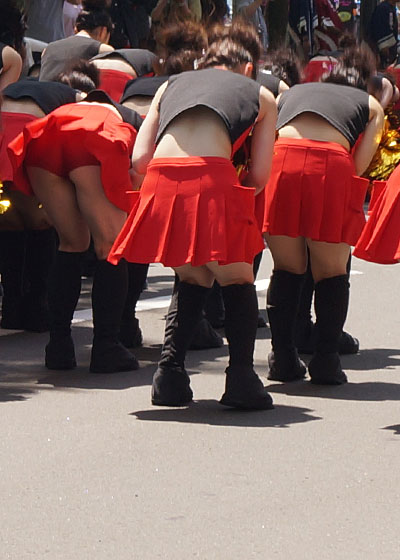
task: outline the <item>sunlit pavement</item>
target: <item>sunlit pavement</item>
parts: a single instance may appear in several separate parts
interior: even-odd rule
[[[43,367],[43,352],[47,334],[1,332],[0,375],[1,441],[0,511],[1,559],[102,560],[259,559],[300,560],[399,560],[400,438],[400,266],[377,266],[354,259],[351,281],[351,305],[346,329],[361,340],[360,355],[342,357],[349,384],[339,387],[316,387],[307,381],[291,384],[269,383],[266,378],[266,356],[271,346],[269,329],[259,329],[256,350],[256,367],[275,400],[275,410],[249,413],[226,410],[217,402],[223,391],[227,349],[190,352],[187,360],[196,402],[184,409],[153,407],[150,403],[150,385],[161,344],[166,307],[172,286],[172,272],[159,266],[152,266],[147,289],[139,305],[138,315],[144,335],[144,346],[136,352],[141,365],[140,371],[110,375],[88,374],[91,334],[87,281],[73,327],[79,367],[71,372],[49,372]],[[258,285],[260,308],[265,307],[265,291],[272,264],[268,253],[264,255]]]

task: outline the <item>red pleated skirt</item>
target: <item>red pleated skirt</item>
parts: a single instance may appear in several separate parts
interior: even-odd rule
[[[344,242],[350,245],[355,245],[365,224],[363,205],[369,181],[356,176],[352,157],[345,148],[336,143],[322,142],[305,139],[279,138],[275,144],[274,155],[270,179],[266,186],[263,231],[275,235],[281,235],[293,237],[304,237],[319,241],[334,243]]]
[[[385,189],[382,189],[371,210],[370,216],[356,245],[353,254],[359,258],[369,261],[381,264],[392,264],[400,262],[400,167],[397,167],[393,172],[388,181]]]
[[[115,102],[119,102],[121,98],[125,88],[125,86],[128,81],[133,79],[133,76],[125,72],[109,69],[100,69],[100,81],[99,88],[106,92]]]
[[[176,267],[189,263],[195,267],[215,260],[222,265],[238,262],[252,263],[255,255],[263,249],[264,245],[260,231],[255,223],[254,208],[255,190],[239,185],[236,171],[228,159],[216,157],[186,157],[184,158],[157,158],[150,162],[141,190],[135,194],[137,200],[109,255],[109,261],[116,264],[122,257],[131,262],[145,263],[160,262],[167,266]]]
[[[37,117],[33,115],[24,113],[2,112],[0,118],[1,119],[0,124],[0,181],[13,181],[13,169],[7,151],[7,145],[19,135],[23,130],[25,125],[37,119]]]
[[[95,104],[78,104],[62,105],[45,117],[28,124],[8,147],[8,152],[14,171],[14,186],[29,196],[33,194],[26,171],[27,166],[38,167],[62,177],[67,177],[72,170],[85,165],[99,165],[101,169],[101,179],[106,196],[115,206],[127,212],[131,208],[128,192],[132,189],[129,175],[130,159],[137,132],[132,126],[123,122],[109,107]]]

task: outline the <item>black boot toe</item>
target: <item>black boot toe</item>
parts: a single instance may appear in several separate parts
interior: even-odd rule
[[[246,410],[269,410],[274,408],[272,398],[267,391],[262,382],[254,370],[238,370],[228,367],[226,371],[227,376],[226,381],[225,391],[219,402],[226,406]]]

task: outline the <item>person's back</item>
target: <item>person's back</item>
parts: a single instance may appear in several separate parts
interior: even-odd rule
[[[160,101],[160,121],[157,139],[158,146],[155,157],[173,157],[188,153],[192,155],[209,155],[230,158],[233,147],[254,123],[258,115],[260,87],[254,80],[227,70],[208,68],[207,69],[188,72],[171,77]],[[227,91],[235,91],[235,98],[229,98],[226,94]]]
[[[100,42],[90,37],[76,35],[51,43],[47,46],[42,56],[40,73],[39,77],[40,81],[49,81],[53,80],[70,65],[74,60],[81,59],[89,60],[99,52]]]

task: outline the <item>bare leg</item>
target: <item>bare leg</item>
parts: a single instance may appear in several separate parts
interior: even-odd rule
[[[50,276],[48,293],[50,317],[50,340],[46,348],[46,366],[50,369],[70,369],[76,366],[74,347],[71,335],[71,323],[74,311],[80,294],[81,278],[80,262],[82,254],[89,246],[90,236],[88,227],[79,209],[76,197],[74,185],[67,179],[55,175],[39,168],[29,167],[28,173],[32,187],[37,197],[43,205],[59,236],[60,244]]]

